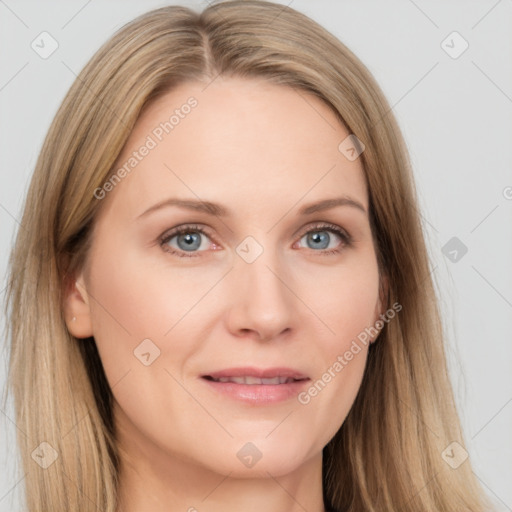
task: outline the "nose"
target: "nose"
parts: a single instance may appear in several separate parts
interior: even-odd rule
[[[228,328],[235,336],[242,337],[251,336],[260,341],[267,341],[275,339],[294,329],[292,322],[296,315],[297,300],[293,292],[293,285],[290,281],[289,275],[277,258],[272,256],[270,250],[265,250],[253,263],[248,263],[241,258],[237,259],[233,270],[230,276],[230,294],[232,298],[228,315]]]

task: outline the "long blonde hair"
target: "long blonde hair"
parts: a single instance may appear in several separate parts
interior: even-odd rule
[[[464,444],[447,371],[443,343],[444,335],[428,259],[406,146],[386,99],[369,71],[346,46],[314,21],[287,6],[256,0],[237,0],[213,4],[199,14],[185,7],[170,6],[150,11],[124,26],[97,51],[70,88],[49,130],[29,188],[20,229],[11,255],[6,307],[10,345],[9,388],[13,394],[25,480],[28,511],[116,512],[119,458],[112,415],[112,398],[95,345],[72,337],[67,330],[62,311],[63,293],[69,278],[84,264],[91,241],[92,226],[101,203],[93,194],[113,173],[113,166],[141,112],[155,99],[183,81],[213,81],[217,75],[260,78],[317,95],[333,110],[343,125],[366,145],[361,157],[369,190],[371,223],[381,275],[389,278],[388,306],[398,301],[403,307],[399,315],[384,326],[376,343],[371,346],[361,389],[343,425],[323,451],[324,500],[338,510],[377,512],[483,511],[488,506],[467,460],[454,470],[443,460],[442,453],[453,441]],[[42,442],[49,443],[40,448],[58,457],[46,470],[34,462],[33,452]]]

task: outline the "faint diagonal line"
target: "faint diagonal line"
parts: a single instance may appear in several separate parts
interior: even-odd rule
[[[0,0],[0,3],[4,5],[22,24],[28,29],[29,27],[11,8],[2,0]]]
[[[318,179],[316,183],[315,183],[290,207],[274,224],[267,232],[268,233],[287,215],[307,194],[313,190],[313,188],[317,186],[319,182],[323,180],[332,170],[336,165],[333,165],[325,174]]]
[[[202,201],[202,198],[201,198],[191,189],[189,185],[184,182],[174,171],[174,170],[169,167],[166,163],[162,164],[171,172],[173,173],[176,178],[180,180],[183,185],[189,189],[192,194],[194,194],[199,201]],[[220,216],[216,215],[217,219],[232,233],[233,232],[231,228],[226,224]]]
[[[25,473],[23,477],[10,489],[9,489],[5,495],[0,498],[0,503],[12,492],[13,492],[16,487],[23,481],[28,473]]]
[[[512,403],[512,398],[511,398],[499,409],[497,413],[493,415],[491,419],[486,422],[477,432],[471,439],[472,441],[476,437],[491,423],[501,412],[511,401]]]
[[[70,18],[61,28],[61,30],[65,28],[83,9],[93,0],[89,0]]]
[[[480,223],[475,226],[470,232],[471,233],[472,233],[488,218],[499,206],[499,204],[498,204],[484,217]]]
[[[418,212],[420,216],[435,232],[439,234],[439,232],[435,227],[422,213],[418,211]]]
[[[67,474],[64,470],[61,469],[62,474],[64,474],[72,483],[82,496],[84,496],[88,501],[94,505],[99,512],[104,512],[99,508],[98,504],[87,495]]]
[[[398,101],[394,103],[388,111],[386,111],[386,115],[390,110],[392,110],[415,88],[428,76],[439,63],[439,60],[411,87],[400,97]]]
[[[488,485],[473,471],[472,472],[479,481],[496,497],[508,510],[512,512],[512,508],[507,505]]]
[[[436,68],[439,64],[439,60],[411,87],[399,98],[399,100],[394,103],[381,117],[372,127],[373,128],[383,120],[387,115],[391,111],[413,90]]]
[[[120,378],[119,378],[115,384],[111,386],[111,390],[112,390],[131,372],[131,369],[130,369]]]
[[[420,416],[414,411],[410,405],[405,402],[392,391],[392,392],[397,399],[410,410],[411,413],[415,415],[418,420],[434,435],[439,439],[439,435],[430,428],[428,424],[426,424]]]
[[[201,92],[203,92],[218,78],[221,73],[220,71],[219,73],[202,89],[201,88]]]
[[[410,201],[404,196],[404,199],[408,202],[409,206],[413,208],[424,222],[428,224],[435,232],[439,234],[439,232],[435,227],[423,214],[420,209],[418,209],[414,203]]]
[[[126,332],[131,336],[132,336],[130,332],[110,313],[92,294],[90,291],[86,291],[87,295],[91,297],[110,317]]]
[[[0,92],[19,74],[29,63],[28,61],[9,79],[1,88],[0,86]]]
[[[90,415],[89,410],[82,418],[75,423],[72,427],[61,439],[63,439],[69,435],[86,417]]]
[[[409,0],[425,17],[437,28],[439,28],[439,26],[423,11],[413,0]]]
[[[21,228],[21,223],[7,210],[0,202],[0,207],[18,224]]]
[[[440,472],[438,471],[437,473],[433,475],[427,483],[419,490],[408,500],[404,506],[404,510],[410,510],[406,508],[412,500],[414,500],[432,481],[437,475]]]
[[[127,126],[121,118],[100,98],[98,94],[97,94],[73,71],[65,62],[61,60],[62,64],[73,74],[92,95],[103,105],[118,119],[120,123],[127,127]]]
[[[232,474],[232,470],[231,472],[230,472],[223,478],[219,484],[214,487],[202,500],[204,502],[219,486],[225,482],[225,480]]]
[[[473,29],[484,19],[488,16],[488,14],[503,0],[498,0],[475,24],[470,28]]]
[[[437,264],[435,267],[431,269],[427,275],[419,282],[418,287],[419,288],[425,281],[431,277],[434,272],[438,267]]]
[[[284,6],[280,11],[272,20],[268,25],[269,26],[279,17],[284,10]],[[289,5],[295,0],[292,0],[285,6],[287,7],[291,6]]]
[[[293,293],[295,297],[299,299],[313,314],[317,319],[325,325],[328,330],[334,335],[336,335],[336,333],[318,316],[301,298],[283,281],[277,274],[272,271],[268,265],[265,266],[287,287],[288,291],[289,290]]]
[[[472,265],[471,266],[482,278],[504,301],[510,306],[512,307],[512,303],[497,290],[481,273]]]
[[[196,307],[199,302],[209,293],[210,293],[213,288],[223,279],[224,279],[227,274],[234,268],[232,267],[210,288],[202,297],[201,295],[200,299],[178,320],[163,336],[167,336],[172,329],[187,315],[189,314],[192,309]]]
[[[436,270],[438,266],[437,265],[431,270],[430,270],[429,274],[422,280],[420,284],[421,284],[430,277],[435,270]]]
[[[232,439],[234,436],[208,411],[204,405],[199,402],[200,401],[190,393],[169,371],[165,368],[164,369],[176,383],[180,385],[185,392],[208,414]]]
[[[18,426],[16,422],[11,419],[4,411],[0,409],[0,411],[5,417],[10,422],[14,425],[14,427],[26,437],[28,438],[28,435]]]
[[[212,12],[219,16],[225,21],[227,21],[225,17],[217,10],[216,10]],[[213,7],[210,1],[206,0],[203,0],[207,3],[208,7]]]
[[[476,68],[496,87],[510,102],[512,102],[512,98],[505,93],[498,85],[498,84],[491,79],[474,61],[471,61]]]
[[[266,472],[277,484],[282,489],[287,493],[300,508],[306,512],[308,512],[306,508],[298,501],[297,500],[285,487],[281,485],[279,481],[270,473],[267,470]]]
[[[294,86],[293,89],[315,112],[334,130],[337,129],[332,125],[331,125],[327,119],[308,101],[304,95],[300,93],[298,89]]]
[[[267,438],[283,423],[294,411],[293,409],[289,414],[285,416],[282,421],[277,424],[265,437],[266,438]]]

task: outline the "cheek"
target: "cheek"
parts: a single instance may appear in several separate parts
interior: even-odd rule
[[[224,272],[217,267],[206,271],[200,268],[185,268],[183,264],[173,266],[165,256],[148,257],[142,250],[118,251],[118,247],[126,246],[127,242],[105,236],[97,245],[97,249],[91,256],[91,270],[88,281],[91,298],[90,302],[94,336],[109,383],[113,386],[130,370],[132,379],[141,373],[142,383],[147,375],[146,368],[137,357],[150,352],[150,359],[158,355],[151,369],[174,368],[177,376],[181,375],[182,364],[198,347],[202,338],[202,326],[215,308],[207,305],[213,299],[201,300]]]
[[[359,390],[365,368],[370,338],[376,320],[375,316],[379,289],[379,279],[377,262],[370,252],[366,256],[359,254],[357,259],[351,260],[351,264],[339,268],[337,272],[325,271],[325,276],[316,274],[314,293],[310,293],[308,299],[315,309],[325,328],[318,340],[322,363],[310,386],[299,398],[299,403],[317,416],[319,424],[324,424],[327,436],[333,436],[346,417]],[[322,294],[320,287],[323,283],[325,287]]]
[[[128,371],[137,372],[144,367],[134,352],[145,339],[154,340],[156,348],[161,347],[161,335],[172,326],[167,315],[174,310],[177,304],[173,302],[173,295],[168,293],[166,301],[158,300],[158,295],[161,291],[162,286],[156,286],[148,276],[150,269],[131,254],[117,250],[124,245],[113,238],[104,237],[98,244],[98,248],[92,255],[88,285],[91,297],[90,303],[94,336],[107,377],[112,388]],[[153,347],[151,357],[157,355]]]
[[[196,282],[193,286],[187,285],[186,274],[173,270],[159,268],[139,257],[137,252],[118,254],[107,249],[96,255],[91,280],[91,286],[95,299],[92,305],[95,333],[103,335],[105,326],[119,333],[123,339],[128,336],[134,341],[150,337],[162,337],[176,323],[201,295],[201,290]]]
[[[325,267],[315,271],[314,277],[301,278],[304,284],[302,288],[303,301],[310,306],[320,321],[325,353],[331,356],[347,349],[351,341],[368,328],[374,325],[379,292],[379,277],[377,263],[371,251],[351,254],[344,263],[336,268]]]

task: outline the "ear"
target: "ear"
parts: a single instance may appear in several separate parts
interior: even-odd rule
[[[90,306],[90,299],[85,284],[83,272],[78,275],[69,277],[66,282],[63,300],[64,300],[63,308],[66,325],[70,333],[77,338],[89,338],[93,335]]]
[[[374,326],[379,320],[383,324],[381,329],[379,329],[379,333],[375,336],[372,336],[370,343],[374,343],[377,339],[380,334],[380,330],[383,328],[386,323],[382,320],[381,316],[386,312],[388,308],[389,290],[389,281],[388,276],[384,274],[380,276],[379,285],[379,297],[376,306],[374,317]]]

